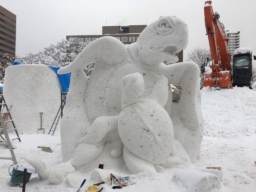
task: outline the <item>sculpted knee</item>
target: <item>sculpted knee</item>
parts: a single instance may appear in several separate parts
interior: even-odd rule
[[[196,62],[190,61],[186,63],[187,65],[187,70],[189,73],[193,72],[193,75],[197,76],[198,78],[200,73],[200,69],[198,65],[199,64],[194,63]]]

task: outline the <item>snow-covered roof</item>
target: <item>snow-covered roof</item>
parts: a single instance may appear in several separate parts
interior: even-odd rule
[[[226,30],[226,33],[229,34],[239,34],[241,32],[239,31],[232,31]]]
[[[210,3],[205,3],[205,7],[211,6]]]
[[[244,54],[242,53],[249,53],[247,52],[252,53],[252,49],[247,47],[242,47],[244,48],[238,48],[234,50],[233,55],[242,54],[240,53]]]

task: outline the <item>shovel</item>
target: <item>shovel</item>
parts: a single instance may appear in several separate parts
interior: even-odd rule
[[[42,148],[42,151],[52,153],[52,151],[50,147],[38,146],[38,148]]]

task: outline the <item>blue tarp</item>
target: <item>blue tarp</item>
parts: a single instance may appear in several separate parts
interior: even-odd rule
[[[14,61],[13,64],[14,65],[18,65],[22,63],[18,61]]]
[[[59,81],[61,85],[62,92],[68,92],[69,87],[70,83],[70,81],[71,73],[65,74],[63,74],[61,75],[56,72],[61,68],[58,66],[49,66],[56,74],[58,77]]]
[[[49,66],[56,74],[59,80],[61,87],[62,92],[68,92],[69,87],[70,83],[70,81],[71,73],[65,74],[63,74],[61,75],[56,72],[61,68],[58,66]],[[21,62],[15,61],[14,60],[13,65],[18,65],[22,64]]]

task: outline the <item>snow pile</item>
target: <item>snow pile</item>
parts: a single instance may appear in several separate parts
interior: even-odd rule
[[[206,66],[205,69],[205,73],[203,74],[211,74],[212,73],[212,69],[208,66]]]
[[[57,76],[52,69],[45,65],[39,64],[33,65],[25,64],[21,64],[23,65],[10,66],[6,69],[5,73],[4,94],[5,99],[9,108],[11,105],[11,114],[15,124],[18,129],[20,133],[35,133],[40,127],[40,112],[43,112],[42,121],[42,127],[47,131],[49,130],[60,105],[60,85],[58,81]],[[12,123],[7,123],[8,127],[12,128]]]
[[[203,173],[198,171],[192,170],[180,170],[176,172],[175,172],[172,179],[174,182],[178,183],[178,185],[185,188],[189,192],[203,192],[214,191],[218,192],[221,187],[219,183],[218,182],[218,177],[215,175],[211,173],[203,172]]]

